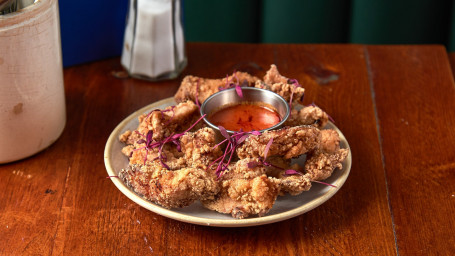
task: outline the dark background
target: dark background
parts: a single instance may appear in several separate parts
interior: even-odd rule
[[[232,42],[255,43],[351,43],[374,44],[444,44],[448,51],[455,51],[455,19],[454,0],[281,0],[182,0],[186,42]],[[128,4],[128,0],[102,0],[92,1],[86,0],[70,1],[59,1],[63,58],[64,67],[117,56],[121,54]]]

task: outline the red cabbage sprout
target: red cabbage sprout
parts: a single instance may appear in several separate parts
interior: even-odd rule
[[[235,88],[236,92],[239,97],[243,98],[243,93],[241,87],[246,85],[245,84],[245,83],[240,84],[240,80],[238,78],[235,69],[233,73],[233,78],[237,79],[235,83],[229,79],[229,77],[230,76],[226,75],[226,86],[224,87],[220,87],[218,88],[219,90],[220,91],[231,88]],[[245,79],[244,83],[246,81]]]
[[[290,108],[292,108],[292,103],[293,99],[294,89],[296,87],[301,87],[301,86],[297,80],[295,79],[288,79],[288,84],[293,84],[294,86],[292,90],[291,91],[290,99],[289,104]],[[300,101],[303,101],[304,93],[301,97]]]
[[[163,140],[154,142],[153,139],[153,132],[151,129],[147,134],[145,140],[141,139],[136,142],[139,144],[145,144],[145,146],[132,150],[135,151],[145,149],[146,153],[144,159],[144,164],[146,164],[147,158],[148,153],[154,148],[158,148],[158,158],[163,167],[170,170],[169,166],[165,163],[166,157],[163,153],[163,148],[166,143],[171,142],[176,145],[177,148],[180,152],[181,148],[179,138],[189,131],[207,115],[203,115],[194,123],[187,129],[183,133],[172,134],[169,136],[164,138]]]
[[[220,132],[225,139],[213,147],[213,149],[227,142],[226,148],[224,151],[223,155],[214,160],[207,168],[208,170],[213,165],[217,163],[217,167],[215,173],[218,179],[227,171],[230,163],[234,155],[235,151],[240,144],[243,143],[250,134],[257,135],[262,134],[257,131],[245,132],[242,130],[235,132],[231,136],[224,127],[218,126]],[[229,157],[225,164],[225,161],[228,155]]]
[[[147,115],[145,119],[148,119],[153,112],[157,111],[161,112],[161,120],[165,119],[164,118],[164,113],[167,112],[172,111],[172,116],[170,118],[164,125],[166,125],[170,123],[174,117],[175,113],[174,110],[175,106],[174,105],[172,106],[169,107],[171,108],[163,110],[159,109],[155,109],[151,111]]]

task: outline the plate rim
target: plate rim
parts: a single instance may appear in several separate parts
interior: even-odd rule
[[[343,162],[343,166],[345,171],[335,182],[336,188],[331,188],[321,196],[311,201],[293,209],[283,212],[267,216],[241,219],[214,219],[201,217],[197,217],[178,212],[173,211],[160,206],[140,196],[130,189],[119,178],[111,176],[117,176],[111,162],[110,158],[113,144],[118,141],[118,137],[126,126],[134,119],[140,115],[150,111],[159,106],[176,104],[172,96],[147,105],[135,111],[120,122],[114,129],[109,136],[104,148],[104,161],[106,169],[110,179],[119,190],[132,201],[145,208],[162,216],[183,222],[207,226],[228,227],[244,227],[262,225],[273,223],[289,219],[310,211],[324,203],[334,195],[341,189],[350,173],[352,162],[352,156],[350,147],[344,135],[333,123],[329,121],[330,127],[338,132],[340,138],[349,150],[348,155]]]

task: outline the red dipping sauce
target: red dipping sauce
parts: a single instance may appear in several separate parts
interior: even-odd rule
[[[273,108],[266,105],[253,103],[241,103],[243,104],[230,105],[222,108],[209,115],[207,119],[216,126],[223,126],[225,129],[233,131],[238,131],[242,130],[248,132],[248,131],[257,130],[257,131],[269,128],[277,124],[281,121],[281,117]]]

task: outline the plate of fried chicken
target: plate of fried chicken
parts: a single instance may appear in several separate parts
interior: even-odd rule
[[[107,171],[116,187],[131,200],[149,210],[166,217],[193,224],[227,227],[254,226],[285,220],[307,212],[322,204],[333,196],[342,186],[348,177],[351,166],[351,153],[347,140],[338,128],[329,120],[330,116],[314,104],[306,106],[302,105],[304,89],[299,83],[280,74],[273,64],[262,80],[243,72],[236,72],[222,79],[212,79],[189,76],[184,78],[175,96],[143,107],[124,119],[112,132],[106,144],[104,158]],[[202,119],[199,109],[201,103],[213,93],[236,86],[240,87],[249,86],[270,90],[282,96],[292,107],[291,115],[280,129],[229,135],[220,142],[218,131],[209,127]]]

